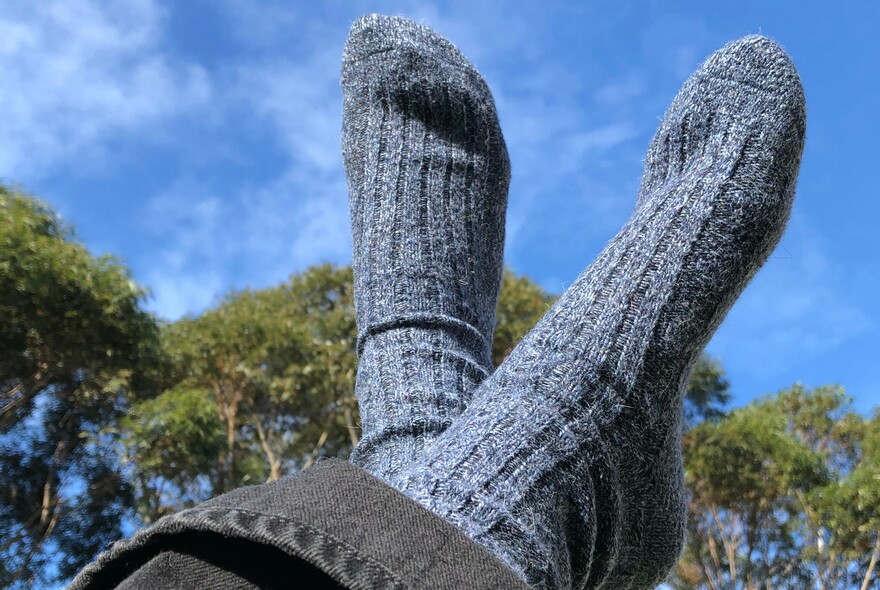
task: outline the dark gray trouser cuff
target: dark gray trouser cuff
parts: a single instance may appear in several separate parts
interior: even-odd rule
[[[303,580],[299,574],[315,576],[315,567],[346,588],[370,590],[379,588],[528,590],[527,586],[511,570],[453,526],[368,473],[344,461],[331,459],[318,462],[314,467],[272,483],[238,489],[166,518],[128,540],[120,541],[80,573],[70,586],[70,590],[115,588],[123,582],[137,577],[141,567],[152,576],[181,549],[181,540],[191,539],[199,545],[199,554],[222,554],[221,546],[233,543],[265,548],[289,559],[271,560],[289,579],[293,587]],[[261,572],[235,571],[235,575],[254,581],[253,588],[261,588]],[[243,560],[249,563],[230,564],[230,568],[266,567],[265,560]],[[194,577],[205,568],[189,568]],[[198,580],[193,578],[187,587],[198,587]],[[217,553],[205,545],[217,545]]]

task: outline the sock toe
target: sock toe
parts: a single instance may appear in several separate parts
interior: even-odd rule
[[[800,80],[791,58],[777,42],[767,37],[759,35],[749,35],[729,43],[711,55],[697,73],[697,75],[730,80],[742,84],[752,86],[771,93],[784,93],[794,87],[800,88]]]
[[[494,100],[486,82],[476,69],[452,43],[427,27],[405,18],[373,14],[363,17],[354,23],[344,50],[342,74],[342,87],[348,89],[346,100],[358,93],[364,99],[419,120],[430,130],[448,139],[454,144],[480,147],[476,134],[480,129],[492,129],[492,134],[500,137]],[[493,155],[501,155],[505,161],[499,163],[509,176],[509,163],[506,159],[506,150],[492,150]]]
[[[774,149],[776,153],[772,159],[774,166],[780,166],[779,157],[800,154],[804,137],[806,113],[805,99],[801,80],[790,57],[778,43],[766,37],[754,35],[742,38],[727,45],[709,58],[697,74],[709,84],[714,84],[718,90],[703,93],[709,100],[711,109],[722,116],[722,124],[740,127],[742,135],[747,135]]]
[[[442,56],[443,60],[455,65],[472,69],[473,68],[461,52],[448,40],[429,28],[405,17],[371,14],[359,18],[351,27],[343,54],[343,72],[358,62],[375,55],[395,50],[407,50],[418,53],[431,52]]]
[[[803,87],[792,60],[780,45],[767,37],[751,35],[732,42],[712,54],[685,83],[666,112],[663,120],[648,149],[639,203],[662,184],[691,171],[703,172],[720,158],[730,159],[729,153],[747,150],[746,144],[760,144],[764,150],[759,161],[772,162],[775,173],[789,171],[793,180],[803,147],[806,113]]]

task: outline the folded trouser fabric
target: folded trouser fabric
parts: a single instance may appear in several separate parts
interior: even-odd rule
[[[524,590],[529,587],[495,557],[465,536],[462,532],[362,469],[340,460],[327,459],[302,472],[271,483],[238,489],[163,519],[129,539],[118,542],[77,576],[69,590],[184,588],[261,588],[444,589],[477,588]]]

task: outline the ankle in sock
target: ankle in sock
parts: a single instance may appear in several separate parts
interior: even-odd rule
[[[691,77],[674,100],[650,146],[638,203],[629,221],[495,373],[479,387],[466,411],[405,471],[393,480],[394,486],[454,524],[501,559],[535,588],[653,588],[676,562],[683,541],[685,514],[681,451],[683,390],[690,367],[743,288],[774,248],[788,219],[804,140],[805,110],[801,83],[790,59],[778,45],[764,37],[746,37],[715,52]]]
[[[490,91],[481,76],[453,45],[427,28],[402,18],[370,15],[353,24],[343,58],[342,85],[344,97],[343,154],[349,184],[354,254],[353,258],[359,361],[356,388],[362,423],[362,438],[351,461],[385,480],[410,463],[427,441],[440,434],[467,405],[471,392],[492,372],[491,345],[502,266],[509,161]]]

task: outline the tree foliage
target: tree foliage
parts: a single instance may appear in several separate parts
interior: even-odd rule
[[[322,456],[346,456],[359,438],[359,421],[354,394],[356,333],[351,268],[324,265],[310,268],[273,288],[233,292],[203,314],[160,325],[140,307],[145,292],[116,258],[92,256],[48,206],[30,197],[0,186],[0,473],[0,588],[68,578],[123,532],[123,525],[140,526],[235,487],[271,480],[302,469]],[[880,413],[869,419],[853,411],[841,387],[806,389],[798,385],[728,413],[729,385],[719,362],[703,355],[693,367],[686,394],[684,443],[691,512],[686,550],[669,584],[681,590],[874,588],[880,581]],[[499,365],[555,300],[532,280],[506,271],[498,303],[492,360]]]
[[[195,318],[186,318],[162,327],[163,367],[159,397],[136,404],[125,424],[124,453],[136,485],[140,518],[147,522],[211,496],[242,485],[271,480],[296,471],[325,455],[346,455],[359,438],[357,403],[353,396],[356,365],[356,332],[351,269],[320,265],[293,276],[283,285],[262,290],[231,293],[216,307]],[[498,307],[493,356],[499,364],[555,300],[531,280],[508,271],[504,274]],[[693,418],[719,416],[728,390],[719,364],[701,358],[694,370],[690,396]]]
[[[115,258],[90,254],[45,203],[0,185],[0,471],[4,476],[0,495],[0,585],[36,582],[54,551],[60,556],[53,561],[62,577],[76,571],[101,548],[121,534],[120,525],[131,489],[119,472],[114,454],[104,444],[102,429],[118,418],[120,394],[136,379],[140,360],[150,358],[156,327],[152,318],[139,307],[145,291],[132,281],[126,268]]]
[[[163,327],[161,342],[164,362],[160,397],[135,404],[123,438],[127,460],[137,475],[140,517],[149,522],[170,511],[240,486],[273,480],[306,466],[321,456],[345,454],[358,437],[354,385],[356,333],[350,268],[314,267],[275,288],[229,294],[217,307],[195,318],[186,318]]]
[[[723,418],[698,425],[685,436],[686,476],[691,495],[688,543],[672,584],[677,588],[723,589],[812,588],[827,590],[870,586],[878,581],[876,564],[880,550],[880,491],[877,439],[880,434],[880,418],[867,419],[851,410],[850,401],[839,387],[829,386],[808,390],[796,385],[770,398],[762,399]]]
[[[705,420],[717,419],[725,415],[725,407],[730,401],[729,383],[725,377],[722,365],[718,360],[703,354],[698,359],[693,368],[688,381],[684,407],[685,425],[691,427]]]
[[[356,367],[356,335],[351,268],[326,266],[313,267],[277,287],[229,294],[218,306],[196,317],[185,318],[162,327],[161,344],[163,363],[156,378],[159,395],[135,404],[122,426],[122,451],[136,489],[138,515],[147,524],[168,513],[235,487],[274,479],[296,471],[326,455],[346,455],[359,438],[359,421],[353,387]],[[499,364],[554,300],[530,279],[507,272],[504,276],[499,302],[494,357]]]
[[[493,340],[493,361],[497,367],[528,331],[530,331],[554,302],[556,297],[549,295],[544,289],[527,277],[517,275],[508,269],[504,271],[496,312],[496,327]]]

